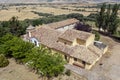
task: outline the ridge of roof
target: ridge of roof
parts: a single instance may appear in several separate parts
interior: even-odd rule
[[[68,41],[72,42],[76,39],[80,39],[85,41],[93,34],[91,33],[85,32],[72,29],[69,29],[64,32],[64,33],[59,36],[59,38],[64,39]]]
[[[29,30],[36,28],[35,27],[31,25],[28,25],[30,26],[26,29]]]
[[[51,27],[49,28],[55,29],[63,27],[71,24],[79,22],[80,21],[74,18],[71,19],[67,19],[62,21],[51,23],[50,23],[45,26]]]

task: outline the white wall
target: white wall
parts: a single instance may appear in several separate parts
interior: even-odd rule
[[[39,41],[35,38],[30,38],[30,42],[34,43],[38,48],[39,46]]]
[[[75,27],[76,23],[72,24],[67,26],[65,26],[61,28],[55,29],[61,32],[64,32],[69,29],[73,29]]]

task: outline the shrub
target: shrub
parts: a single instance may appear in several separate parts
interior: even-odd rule
[[[93,34],[95,34],[95,40],[98,41],[100,40],[100,34],[98,32],[94,31],[93,30]]]
[[[37,70],[37,73],[43,75],[41,76],[45,76],[49,78],[54,76],[58,76],[58,75],[63,73],[64,69],[64,66],[62,66],[66,63],[65,62],[62,57],[62,56],[56,53],[57,54],[52,54],[52,53],[49,49],[42,46],[38,48],[34,48],[33,51],[32,49],[30,53],[28,53],[27,58],[24,60],[28,63],[26,64],[33,69]]]
[[[9,63],[9,62],[3,54],[0,54],[0,67],[6,67]]]
[[[72,75],[71,74],[71,71],[70,70],[66,70],[65,74],[68,76]]]

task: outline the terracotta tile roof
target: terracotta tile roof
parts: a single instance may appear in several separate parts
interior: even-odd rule
[[[52,47],[55,51],[56,50],[63,52],[65,54],[70,56],[73,51],[74,53],[74,50],[69,46],[59,42],[55,43],[54,43]]]
[[[52,49],[57,50],[63,52],[64,54],[71,56],[71,57],[74,57],[84,61],[90,64],[91,64],[98,59],[97,58],[100,57],[98,55],[100,55],[101,53],[99,52],[99,49],[96,48],[95,46],[92,45],[91,46],[89,46],[89,49],[86,47],[81,45],[76,45],[76,46],[69,46],[69,45],[65,45],[64,43],[61,43],[61,42],[57,42],[59,36],[61,36],[61,34],[63,34],[64,35],[64,33],[61,33],[53,29],[47,27],[40,27],[40,28],[34,30],[34,31],[32,31],[32,33],[31,33],[32,37],[33,37],[37,39],[40,41],[40,43],[50,48],[52,48]],[[86,39],[89,35],[92,35],[90,33],[87,33],[87,37],[84,37],[84,34],[86,35],[86,32],[84,33],[84,32],[80,32],[81,34],[78,34],[78,30],[77,33],[76,33],[76,30],[73,30],[73,32],[75,31],[76,34],[78,34],[78,35],[76,35],[74,36],[74,35],[71,35],[67,37],[70,37],[70,38],[67,38],[67,39],[72,39],[72,37],[78,37],[78,38],[83,38]],[[67,32],[70,32],[71,31],[72,32],[72,30],[67,30]],[[83,37],[81,37],[81,34],[82,34]],[[70,36],[72,36],[71,38]],[[95,50],[94,50],[95,49]]]
[[[72,42],[76,39],[78,39],[86,41],[92,34],[87,32],[80,31],[71,29],[69,29],[66,31],[62,34],[61,33],[61,37],[60,35],[59,38],[64,39],[68,41]]]
[[[71,47],[67,45],[60,43],[55,43],[55,45],[54,43],[52,47],[55,51],[56,50],[63,52],[65,54],[70,56],[84,61],[90,64],[91,64],[95,61],[96,61],[99,56],[97,55],[93,52],[88,49],[84,46],[79,45]]]
[[[79,59],[84,61],[90,64],[91,64],[95,61],[97,60],[98,56],[88,49],[87,48],[87,47],[80,45],[75,46],[73,47],[74,53],[71,54],[71,56],[72,56]]]
[[[31,33],[32,37],[34,37],[40,41],[40,43],[45,45],[51,48],[51,45],[55,43],[57,41],[58,37],[59,34],[60,36],[60,32],[58,32],[52,29],[44,27],[40,27],[42,28],[39,28],[35,30],[32,32]]]
[[[98,56],[101,57],[103,55],[103,51],[96,47],[96,46],[92,44],[88,46],[88,49],[94,53]]]
[[[61,38],[69,41],[73,41],[75,39],[79,39],[87,41],[86,40],[93,34],[81,31],[73,30],[74,29],[69,29],[63,33],[62,32],[58,32],[58,31],[52,28],[45,25],[35,28],[32,32],[31,30],[31,36],[37,39],[40,43],[41,44],[45,45],[46,46],[55,50],[57,50],[63,52],[63,53],[72,57],[74,57],[84,61],[90,64],[91,64],[95,61],[102,55],[102,51],[99,50],[96,46],[92,45],[90,45],[87,47],[80,45],[73,46],[67,45],[63,44],[65,43],[57,42],[59,38]],[[60,23],[59,21],[58,23]],[[62,23],[61,25],[63,25]]]
[[[57,22],[52,23],[45,25],[53,29],[57,29],[71,24],[78,23],[80,21],[74,18],[73,19],[69,19]]]

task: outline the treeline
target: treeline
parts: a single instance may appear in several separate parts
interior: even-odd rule
[[[48,24],[49,23],[61,21],[67,19],[71,18],[75,18],[81,21],[82,21],[84,16],[81,14],[76,13],[72,13],[72,14],[63,15],[51,16],[37,19],[29,20],[34,26],[42,24]]]
[[[73,6],[71,7],[80,8],[98,8],[98,9],[102,7],[103,4],[106,4],[106,8],[109,7],[109,4],[105,3],[99,3],[99,4],[92,6]],[[110,4],[112,8],[114,5],[114,4]],[[118,5],[120,5],[119,3]],[[120,9],[120,8],[119,7],[119,9]]]
[[[0,36],[2,36],[6,34],[6,33],[10,33],[16,36],[18,36],[22,35],[26,33],[26,29],[30,24],[34,26],[43,25],[41,24],[46,24],[54,22],[60,21],[71,18],[75,18],[81,21],[96,21],[96,18],[97,14],[93,14],[93,13],[86,17],[81,14],[77,13],[72,13],[70,14],[65,15],[61,15],[53,16],[54,15],[50,16],[49,14],[44,14],[44,16],[48,16],[46,17],[45,17],[37,19],[27,19],[23,21],[19,21],[17,17],[13,17],[8,21],[4,21],[0,22]],[[43,13],[41,14],[43,15]]]
[[[34,11],[30,11],[34,13],[34,14],[38,14],[40,16],[46,17],[53,16],[53,14],[47,13],[38,12]]]
[[[41,45],[40,47],[35,47],[34,44],[27,42],[23,41],[21,38],[14,36],[10,34],[7,34],[2,37],[0,37],[0,68],[1,66],[3,67],[7,65],[8,65],[8,61],[6,60],[4,56],[6,56],[8,58],[15,58],[15,59],[17,62],[18,63],[26,65],[32,70],[36,71],[36,73],[41,74],[39,75],[47,77],[49,78],[54,76],[58,76],[58,75],[63,73],[64,69],[64,64],[66,63],[62,56],[60,54],[56,53],[53,54],[52,50],[45,47]]]
[[[0,22],[0,36],[2,36],[6,34],[6,33],[10,33],[16,36],[18,36],[22,35],[26,33],[26,29],[30,24],[34,26],[45,24],[51,23],[54,22],[60,21],[71,18],[75,18],[81,21],[83,20],[84,16],[81,14],[75,13],[71,13],[73,14],[63,15],[52,16],[36,19],[27,19],[23,21],[19,21],[17,17],[13,17],[8,21],[4,21]]]
[[[120,21],[119,17],[118,16],[118,11],[120,7],[120,5],[116,4],[112,7],[111,7],[110,3],[108,7],[105,5],[107,4],[103,4],[100,11],[97,15],[96,20],[96,25],[99,29],[100,32],[100,28],[101,29],[105,30],[103,31],[109,33],[111,35],[115,34],[119,31],[117,31]],[[105,9],[107,8],[107,10]]]
[[[24,34],[25,34],[26,28],[28,27],[28,23],[24,21],[18,21],[17,17],[13,17],[8,21],[6,21],[0,22],[0,37],[1,37],[7,33],[10,33],[16,36],[20,36]]]

